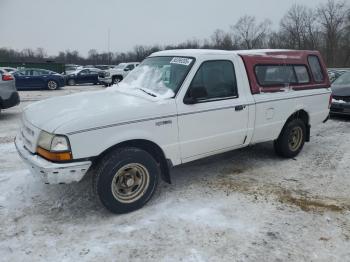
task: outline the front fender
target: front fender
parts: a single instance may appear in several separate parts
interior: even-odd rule
[[[176,117],[173,117],[173,119],[169,119],[171,124],[162,126],[156,125],[156,120],[138,123],[132,123],[114,127],[98,128],[84,132],[70,135],[68,135],[71,144],[73,157],[75,159],[89,158],[98,156],[112,146],[131,140],[147,140],[159,146],[163,151],[166,158],[171,160],[174,165],[180,164],[181,163],[178,139]]]

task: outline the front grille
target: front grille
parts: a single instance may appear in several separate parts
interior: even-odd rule
[[[24,145],[30,152],[35,153],[36,149],[36,144],[40,131],[40,130],[35,127],[23,118],[22,121],[22,125],[20,131],[21,137],[22,135]]]
[[[338,100],[342,100],[346,102],[350,102],[350,96],[333,96],[333,99]]]

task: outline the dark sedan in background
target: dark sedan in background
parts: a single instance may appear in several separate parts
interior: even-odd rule
[[[98,78],[98,73],[102,71],[102,70],[95,68],[87,68],[85,69],[78,70],[74,72],[73,72],[66,76],[66,81],[68,85],[72,86],[78,84],[95,84],[95,85],[99,83]]]
[[[332,114],[349,115],[350,117],[350,72],[347,72],[338,77],[332,84],[331,88],[332,90],[332,95],[333,97],[330,112]]]
[[[55,90],[65,85],[65,79],[62,75],[52,71],[41,69],[29,68],[18,70],[13,74],[16,80],[16,86],[18,90],[39,89],[39,88],[44,89]]]

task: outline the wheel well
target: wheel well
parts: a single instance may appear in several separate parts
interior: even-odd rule
[[[122,80],[123,80],[123,76],[121,75],[115,75],[111,78],[115,79],[113,78],[118,78]]]
[[[306,111],[302,110],[297,110],[299,111],[294,112],[287,120],[285,125],[291,121],[291,120],[298,119],[302,120],[305,124],[306,128],[306,137],[305,141],[308,142],[310,141],[310,129],[311,127],[309,123],[310,119],[309,120],[309,115]]]
[[[107,154],[113,150],[117,148],[126,147],[135,147],[143,150],[147,152],[151,155],[152,155],[159,165],[159,166],[161,170],[161,176],[164,181],[170,184],[171,183],[170,174],[170,168],[171,164],[170,160],[167,160],[163,151],[157,144],[148,140],[138,139],[134,140],[131,140],[120,143],[113,146],[109,148],[100,154],[95,161],[97,161]]]

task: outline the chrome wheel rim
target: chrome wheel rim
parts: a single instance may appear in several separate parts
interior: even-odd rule
[[[49,81],[48,84],[48,88],[51,90],[53,90],[57,88],[57,83],[54,81]]]
[[[294,127],[291,131],[289,135],[288,142],[289,147],[291,151],[297,151],[300,147],[302,143],[303,137],[303,132],[301,128],[302,127]]]
[[[148,171],[145,166],[138,163],[130,163],[120,168],[116,173],[113,178],[111,188],[114,198],[123,203],[130,203],[134,202],[142,197],[147,189],[149,185],[150,176]]]
[[[119,83],[120,82],[122,81],[118,78],[115,78],[113,82],[115,84]]]

